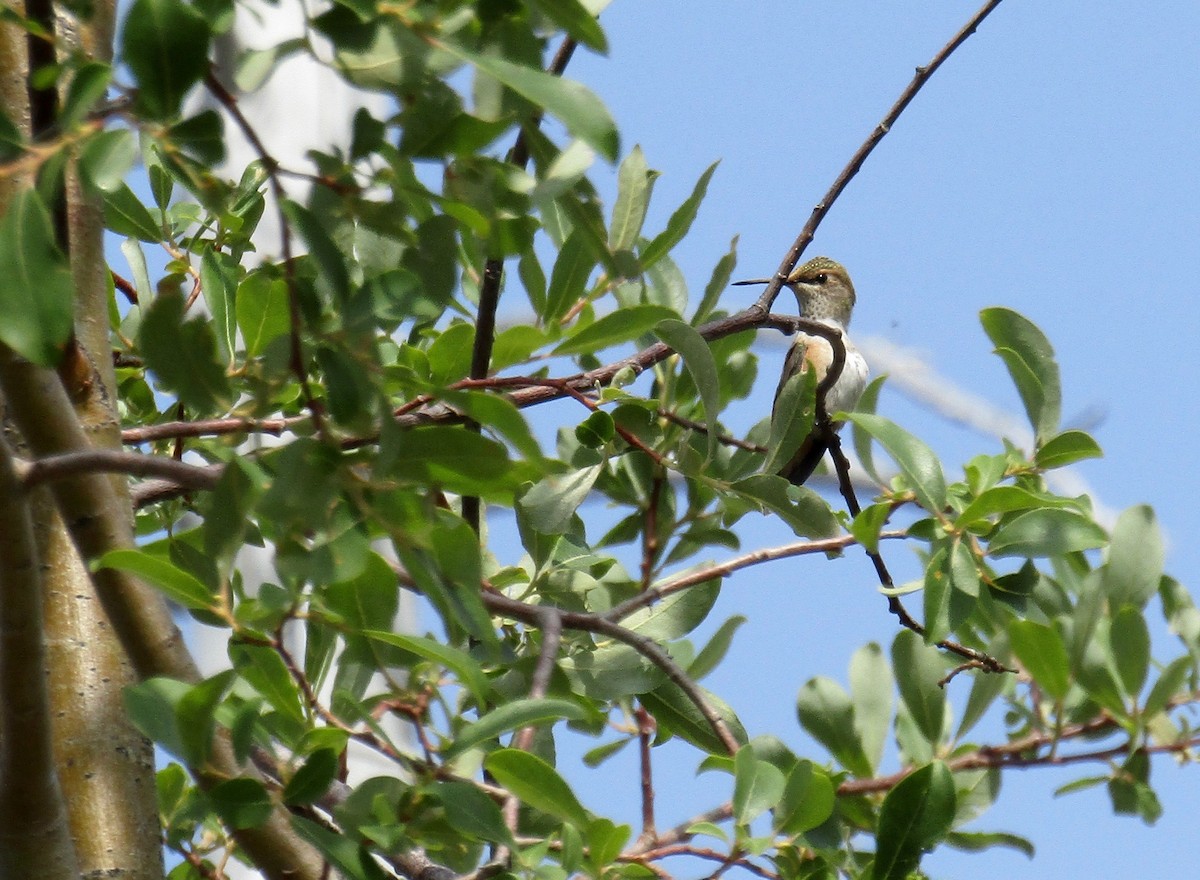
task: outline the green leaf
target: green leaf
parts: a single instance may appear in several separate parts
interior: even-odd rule
[[[137,157],[137,148],[132,133],[125,128],[101,132],[86,140],[80,152],[79,168],[85,182],[94,191],[111,192],[121,186]]]
[[[1145,683],[1150,663],[1150,636],[1145,619],[1138,608],[1127,605],[1120,608],[1113,617],[1109,634],[1117,673],[1125,692],[1135,698],[1139,695]]]
[[[1016,486],[1004,485],[989,488],[983,491],[969,503],[957,517],[955,524],[958,529],[967,529],[978,525],[988,517],[999,514],[1046,507],[1069,503],[1065,499],[1056,503],[1051,499]]]
[[[734,759],[734,789],[732,801],[734,821],[740,825],[747,825],[763,813],[777,805],[783,795],[786,781],[783,772],[769,762],[757,758],[753,746],[747,745],[739,749]]]
[[[489,685],[481,666],[468,654],[428,637],[376,630],[365,630],[362,634],[369,638],[404,649],[428,661],[438,664],[455,673],[460,683],[465,686],[478,705],[486,705]]]
[[[529,807],[571,824],[580,829],[585,829],[589,821],[587,813],[567,784],[554,768],[540,758],[528,752],[514,749],[501,749],[490,754],[484,761],[484,767],[501,785]]]
[[[164,137],[203,165],[212,166],[222,163],[226,155],[226,142],[224,136],[224,124],[221,116],[214,110],[206,110],[170,126]]]
[[[70,129],[83,120],[86,115],[105,95],[112,76],[111,66],[100,62],[90,61],[80,66],[75,72],[72,78],[58,118],[58,125],[65,131]]]
[[[1103,453],[1097,442],[1090,435],[1078,430],[1067,430],[1048,439],[1036,450],[1034,457],[1034,464],[1046,470],[1062,467],[1085,459],[1102,457]]]
[[[501,705],[463,728],[444,752],[445,759],[450,760],[479,745],[494,739],[507,732],[561,720],[582,720],[586,713],[576,704],[565,700],[547,699],[522,699]]]
[[[719,163],[715,162],[702,173],[690,195],[671,216],[664,231],[657,236],[641,250],[641,263],[644,268],[649,268],[673,249],[688,233],[697,215],[701,203],[706,194],[708,185]]]
[[[894,682],[891,668],[878,643],[871,642],[858,649],[850,660],[849,677],[854,726],[873,773],[878,769],[891,725],[893,705],[893,690]]]
[[[228,255],[205,247],[201,255],[200,279],[205,301],[211,313],[220,358],[227,364],[231,363],[236,349],[237,327],[236,317],[237,263]]]
[[[641,146],[636,145],[621,164],[618,174],[618,189],[613,208],[608,240],[610,248],[615,251],[631,249],[638,239],[646,214],[654,182],[659,174],[648,168]]]
[[[180,701],[191,689],[189,685],[173,679],[155,677],[125,687],[122,691],[123,705],[129,718],[141,733],[171,754],[183,760],[187,753],[178,725],[178,719],[175,710]]]
[[[875,415],[863,413],[851,413],[849,419],[883,446],[896,463],[911,485],[922,507],[931,513],[938,514],[945,508],[947,501],[947,491],[945,479],[940,462],[928,445],[885,418]]]
[[[727,747],[692,700],[674,683],[667,681],[650,692],[641,694],[639,699],[663,728],[712,755],[728,755]],[[714,694],[700,687],[704,700],[721,720],[738,743],[745,744],[748,740],[746,732],[740,721],[729,706]]]
[[[475,838],[514,846],[511,833],[504,823],[500,808],[490,796],[470,782],[439,782],[433,790],[440,801],[446,814],[446,819],[454,829]]]
[[[782,518],[798,536],[814,538],[830,537],[839,533],[841,528],[829,505],[816,493],[806,487],[792,487],[785,478],[775,475],[757,474],[732,484],[729,489],[751,501],[761,509],[769,510]]]
[[[571,471],[564,475],[550,475],[542,479],[521,497],[519,504],[536,531],[548,535],[561,534],[566,530],[572,516],[589,492],[603,469],[603,463]]]
[[[397,438],[392,465],[392,475],[419,483],[438,485],[454,493],[510,497],[520,474],[513,466],[506,449],[499,443],[462,428],[447,426],[428,426],[405,431]]]
[[[277,652],[269,647],[231,642],[228,651],[233,667],[245,681],[267,700],[272,707],[286,717],[296,721],[304,721],[304,711],[301,705],[301,694],[287,667]]]
[[[623,627],[662,644],[688,634],[707,618],[719,595],[720,589],[720,579],[714,578],[684,590],[676,591],[652,606],[639,609],[621,621]]]
[[[1183,691],[1194,666],[1191,656],[1182,656],[1173,661],[1162,671],[1152,687],[1144,705],[1144,712],[1147,717],[1152,717],[1167,708],[1171,700]]]
[[[281,279],[273,279],[263,271],[256,271],[247,276],[238,286],[235,302],[237,328],[241,331],[247,357],[252,358],[261,354],[272,341],[289,333],[291,320],[289,300],[286,282]]]
[[[818,379],[816,370],[803,370],[789,377],[785,382],[777,397],[772,411],[767,456],[763,466],[763,473],[779,473],[796,455],[802,444],[811,432],[814,424],[816,408],[815,402]]]
[[[67,260],[57,244],[49,210],[35,189],[19,189],[12,194],[7,210],[0,221],[0,280],[0,341],[28,360],[43,366],[54,366],[61,359],[63,348],[73,329],[74,284]]]
[[[234,829],[254,828],[262,825],[270,816],[274,809],[274,803],[262,783],[250,778],[239,777],[219,782],[205,793],[221,820]]]
[[[601,54],[607,54],[608,48],[606,37],[594,14],[578,0],[532,0],[532,5],[540,12],[560,26],[563,30],[575,40]]]
[[[105,210],[105,224],[115,233],[153,243],[159,242],[164,236],[162,227],[127,185],[123,183],[111,191],[104,191],[102,197]]]
[[[546,295],[544,309],[540,316],[544,324],[549,324],[559,319],[583,294],[588,280],[596,264],[596,258],[587,244],[585,234],[577,229],[570,234],[562,245],[553,267]]]
[[[322,797],[337,776],[339,769],[339,756],[332,748],[321,748],[313,752],[287,782],[282,794],[284,802],[289,805],[301,805],[312,804]]]
[[[93,563],[94,569],[109,568],[129,572],[159,588],[172,599],[185,607],[197,610],[214,608],[215,600],[209,589],[194,576],[165,559],[136,549],[117,549],[109,551]]]
[[[216,724],[216,709],[236,678],[234,670],[227,670],[195,685],[182,695],[175,707],[175,712],[181,744],[185,750],[182,756],[190,767],[202,766],[208,761],[213,734]]]
[[[663,321],[677,318],[677,313],[665,306],[644,304],[620,309],[602,317],[572,334],[553,351],[555,355],[589,354],[596,353],[608,347],[634,340],[655,328]]]
[[[1103,529],[1090,518],[1070,510],[1043,508],[1021,514],[997,527],[989,542],[988,553],[994,557],[1050,557],[1103,546],[1109,540]]]
[[[141,112],[154,119],[165,120],[177,115],[182,100],[186,93],[203,78],[209,67],[208,53],[211,34],[207,20],[196,8],[179,0],[134,0],[126,16],[121,43],[123,58],[138,84],[137,107]]]
[[[944,763],[936,761],[909,774],[888,793],[880,810],[873,880],[906,880],[919,864],[922,855],[944,839],[951,829],[956,809],[956,797],[953,777]]]
[[[700,302],[692,319],[692,325],[698,326],[707,320],[716,307],[722,294],[728,286],[733,270],[736,265],[736,252],[739,236],[734,236],[730,243],[729,251],[720,258],[714,267],[709,281]]]
[[[1013,620],[1008,625],[1008,632],[1013,652],[1040,688],[1057,701],[1065,697],[1070,685],[1070,665],[1066,647],[1059,632],[1052,627],[1030,620]]]
[[[996,348],[996,352],[1004,361],[1021,397],[1039,445],[1048,440],[1057,432],[1061,416],[1061,392],[1059,371],[1051,344],[1037,326],[1017,312],[1004,308],[989,308],[981,311],[981,324]]]
[[[337,871],[348,880],[383,880],[387,877],[368,852],[364,844],[357,843],[348,835],[332,831],[322,825],[299,816],[291,816],[291,823],[301,837],[314,846]]]
[[[955,740],[961,740],[985,714],[987,710],[1004,690],[1009,677],[1005,675],[995,674],[973,676],[971,690],[958,729],[955,734]]]
[[[977,852],[992,848],[1001,847],[1016,850],[1031,859],[1035,856],[1035,846],[1025,838],[1015,834],[1003,832],[975,832],[953,831],[947,836],[945,841],[947,845],[966,852]]]
[[[732,642],[735,632],[748,619],[741,615],[736,615],[723,622],[716,632],[698,653],[687,669],[689,677],[696,681],[702,680],[706,675],[715,669],[724,658]]]
[[[1142,608],[1154,594],[1162,577],[1165,554],[1164,540],[1152,508],[1146,505],[1137,505],[1122,512],[1114,526],[1107,560],[1103,568],[1103,590],[1115,607],[1126,603]]]
[[[712,461],[718,449],[719,437],[719,424],[717,420],[721,408],[720,379],[715,359],[708,344],[695,329],[683,321],[672,318],[659,322],[655,328],[656,334],[682,357],[685,365],[699,393],[704,406],[707,431],[707,451],[705,465]]]
[[[519,65],[497,57],[474,53],[449,43],[444,43],[440,46],[451,54],[470,64],[558,118],[572,134],[587,143],[611,162],[615,162],[619,153],[618,133],[615,124],[604,105],[594,93],[579,83],[549,74],[540,70]]]
[[[295,227],[309,247],[311,255],[318,269],[317,290],[324,301],[332,305],[344,303],[351,293],[351,284],[345,258],[327,230],[327,224],[303,206],[291,201],[284,201],[282,208],[290,223]]]
[[[920,636],[908,629],[902,629],[896,636],[892,646],[892,666],[896,676],[901,697],[920,733],[930,743],[936,745],[941,739],[945,724],[946,712],[946,693],[938,684],[945,675],[945,667],[937,650],[925,644]]]
[[[144,311],[138,339],[147,367],[155,373],[165,386],[175,392],[183,403],[197,412],[207,413],[222,407],[231,399],[232,393],[227,375],[217,360],[217,342],[211,323],[202,317],[184,319],[184,299],[179,291],[160,294]]]
[[[870,435],[857,424],[851,422],[853,444],[856,456],[866,472],[876,483],[882,484],[886,482],[878,473],[873,460],[873,446]],[[856,404],[856,412],[874,415],[877,408],[879,396],[886,378],[885,374],[870,380]]]
[[[833,680],[823,677],[811,678],[801,689],[797,701],[798,717],[803,728],[831,753],[835,759],[854,775],[864,779],[873,776],[871,760],[866,753],[855,723],[853,704],[844,690]]]
[[[781,833],[791,835],[803,833],[821,825],[832,815],[835,802],[835,791],[831,778],[810,761],[802,760],[797,762],[788,775],[784,792],[774,816],[774,827]]]

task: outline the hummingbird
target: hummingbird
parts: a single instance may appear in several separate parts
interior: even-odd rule
[[[847,331],[856,297],[853,285],[844,267],[828,257],[818,256],[795,269],[784,283],[796,296],[801,317],[826,325],[841,332],[845,352],[845,362],[836,382],[825,394],[825,410],[829,413],[852,410],[865,388],[869,371],[865,360],[848,337]],[[772,418],[775,418],[779,397],[787,381],[799,372],[815,369],[818,384],[823,380],[832,362],[833,350],[826,338],[798,331],[786,357],[772,408]],[[829,447],[816,425],[779,473],[795,485],[801,485],[810,477]],[[734,282],[739,285],[769,283],[769,278]],[[840,430],[842,422],[832,424],[833,431]]]

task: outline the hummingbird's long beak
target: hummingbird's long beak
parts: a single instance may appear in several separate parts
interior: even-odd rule
[[[769,284],[772,279],[749,279],[733,282],[732,281],[732,286],[741,286],[759,284]]]

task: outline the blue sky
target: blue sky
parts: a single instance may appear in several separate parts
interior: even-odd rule
[[[1190,2],[1032,4],[1008,0],[929,82],[836,205],[807,254],[827,254],[847,265],[859,292],[853,335],[882,338],[924,356],[932,368],[963,389],[1019,414],[1020,403],[978,322],[979,309],[997,304],[1017,309],[1040,325],[1055,346],[1063,373],[1064,418],[1094,432],[1107,457],[1077,469],[1101,502],[1115,511],[1143,501],[1155,507],[1169,539],[1168,571],[1190,585],[1200,556],[1191,537],[1200,482],[1194,467],[1200,309],[1196,272],[1199,225],[1200,6]],[[607,59],[580,53],[567,72],[601,94],[622,129],[624,150],[640,143],[658,178],[647,230],[659,229],[709,162],[722,160],[700,215],[677,257],[696,297],[734,234],[740,235],[738,277],[772,273],[830,182],[911,78],[978,7],[975,3],[770,2],[722,4],[662,0],[653,4],[614,3],[601,15],[612,47]],[[775,732],[804,748],[792,708],[800,684],[818,673],[845,681],[850,654],[868,639],[889,645],[895,630],[866,559],[849,553],[843,560],[778,563],[727,583],[713,623],[734,612],[748,615],[727,667],[705,683],[731,700],[752,733]],[[1055,787],[1103,767],[1006,773],[999,802],[974,827],[1023,834],[1039,847],[1033,863],[1010,851],[966,856],[940,849],[923,865],[934,876],[1140,876],[1196,860],[1194,817],[1200,805],[1195,769],[1158,759],[1153,777],[1167,813],[1154,828],[1112,814],[1103,788],[1055,799]],[[998,441],[948,423],[892,390],[881,409],[939,450],[952,476],[971,454],[998,449]],[[660,825],[701,808],[712,780],[691,781],[691,768],[659,761]],[[744,424],[768,409],[783,346],[764,345],[758,393]],[[732,288],[722,304],[731,311],[752,301],[757,288]],[[893,551],[888,561],[911,576],[909,551]],[[1161,631],[1159,655],[1168,660],[1178,652]],[[610,793],[633,811],[636,792]],[[787,538],[757,531],[756,543]],[[953,682],[960,701],[969,684]]]

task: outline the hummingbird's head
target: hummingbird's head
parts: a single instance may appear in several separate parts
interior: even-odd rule
[[[856,300],[855,290],[844,267],[827,257],[820,256],[812,259],[797,268],[788,278],[786,284],[795,294],[799,304],[801,316],[812,320],[833,320],[845,327],[849,324],[851,313]]]

